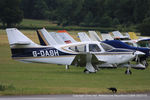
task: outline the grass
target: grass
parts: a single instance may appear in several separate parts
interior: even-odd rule
[[[39,29],[44,27],[50,30],[55,30],[59,29],[60,30],[65,30],[63,29],[68,30],[74,30],[78,31],[85,30],[83,31],[91,30],[95,30],[107,32],[110,31],[117,29],[113,27],[89,27],[75,26],[59,26],[56,24],[51,21],[47,20],[42,20],[28,19],[23,19],[23,21],[19,24],[15,26],[19,29],[29,30],[38,29]],[[0,28],[6,29],[4,28],[6,27],[2,26],[2,23],[0,23],[0,24]]]
[[[11,59],[11,54],[10,49],[8,43],[6,34],[4,30],[0,30],[0,81],[0,85],[6,86],[10,86],[14,87],[11,89],[7,89],[3,91],[0,91],[0,95],[22,95],[43,94],[97,94],[110,93],[112,92],[106,89],[110,87],[115,87],[118,89],[118,93],[133,93],[146,92],[150,92],[150,70],[149,66],[146,70],[132,70],[133,74],[131,75],[126,75],[124,74],[125,70],[124,68],[112,69],[103,69],[98,72],[95,74],[84,74],[83,72],[84,68],[77,67],[71,66],[71,69],[67,70],[65,70],[65,66],[63,66],[52,64],[27,63],[18,62]],[[30,30],[20,30],[32,39],[37,43],[38,43],[38,41],[34,31]],[[77,32],[75,31],[69,31],[72,35],[76,37],[77,36],[73,34]]]
[[[49,27],[47,28],[54,27],[59,27],[55,24],[54,24],[51,22],[47,20],[41,20],[27,19],[23,19],[23,20],[19,25],[18,27],[23,28],[30,28],[28,29],[33,28],[34,29],[38,28]]]

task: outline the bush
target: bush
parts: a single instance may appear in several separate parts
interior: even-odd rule
[[[6,86],[1,84],[0,85],[0,91],[4,91],[6,88]]]
[[[6,85],[0,84],[0,91],[11,90],[15,90],[15,88],[12,84],[8,85]]]

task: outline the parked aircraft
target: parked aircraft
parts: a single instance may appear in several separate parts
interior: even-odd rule
[[[118,36],[117,40],[118,39],[122,41],[112,40],[108,38],[111,37],[106,35],[107,37],[107,41],[103,41],[103,42],[108,44],[116,48],[123,48],[135,50],[138,50],[145,53],[146,55],[140,58],[139,58],[138,62],[139,62],[145,66],[146,68],[148,65],[147,61],[146,59],[150,56],[149,52],[150,50],[149,45],[150,47],[149,43],[150,39],[146,38],[139,39],[135,40],[132,40],[125,38],[122,39],[122,37],[125,37],[118,31],[114,31],[113,33],[117,36]],[[136,34],[134,32],[130,32],[128,33],[130,34],[126,33],[127,36],[126,37],[132,38],[131,37],[135,39],[137,38]],[[126,39],[128,40],[123,40]]]
[[[93,39],[92,41],[85,32],[80,32],[78,33],[80,40],[81,38],[81,42],[91,42],[91,44],[94,40],[99,43],[98,40],[99,41],[100,41],[99,37],[97,37],[99,36],[94,34]],[[109,67],[113,68],[117,66],[109,63],[104,63],[102,64],[96,65],[101,68],[103,67],[107,68],[106,67],[108,68]],[[40,32],[41,30],[41,34],[45,35],[43,34],[53,35],[48,33],[48,31],[47,33],[45,29],[41,29]],[[49,40],[49,38],[47,37],[44,38]],[[143,66],[141,67],[140,65],[140,68],[143,68]],[[57,40],[56,37],[55,39]],[[130,69],[129,71],[131,72]],[[98,41],[96,41],[97,39]],[[106,47],[105,49],[107,49]],[[92,34],[91,35],[92,37]],[[69,41],[69,38],[68,39]],[[134,65],[134,67],[135,67],[135,66]],[[129,67],[128,68],[129,70]],[[145,67],[144,66],[144,68],[145,68]]]
[[[146,48],[133,47],[126,44],[118,40],[107,40],[105,41],[100,41],[102,42],[110,45],[116,48],[122,48],[126,49],[137,50],[145,53],[146,55],[139,57],[138,58],[138,62],[136,59],[137,62],[144,65],[145,66],[141,66],[141,65],[137,67],[134,66],[134,68],[142,68],[140,67],[145,68],[147,65],[148,67],[148,64],[146,60],[147,57],[148,59],[149,53],[150,50]],[[81,41],[91,41],[87,34],[84,32],[80,33],[78,33],[79,36]],[[96,40],[99,41],[101,40]]]
[[[110,46],[104,43],[94,42],[82,42],[72,43],[63,45],[59,45],[50,35],[49,37],[50,39],[46,42],[50,45],[44,46],[42,46],[35,43],[19,31],[18,29],[14,28],[7,28],[6,30],[10,46],[12,55],[12,58],[15,60],[26,62],[45,63],[50,63],[57,64],[68,65],[85,66],[86,70],[85,68],[84,72],[89,73],[96,72],[97,68],[97,65],[105,63],[108,63],[114,65],[124,64],[133,59],[138,55],[143,55],[143,53],[138,51],[134,51],[125,49],[117,49]],[[45,32],[47,32],[46,29]]]
[[[132,46],[137,47],[142,47],[149,48],[150,50],[150,38],[148,37],[137,37],[135,33],[133,32],[126,33],[128,32],[125,33],[126,36],[124,36],[118,31],[114,31],[111,33],[115,34],[113,35],[118,37],[116,39],[114,36],[114,40],[120,40],[125,43]]]

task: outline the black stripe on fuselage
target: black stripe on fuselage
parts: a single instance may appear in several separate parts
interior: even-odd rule
[[[49,47],[45,47],[47,48],[15,48],[11,49],[12,55],[12,57],[42,57],[55,56],[59,56],[70,55],[74,55],[72,54],[63,52],[55,48]]]

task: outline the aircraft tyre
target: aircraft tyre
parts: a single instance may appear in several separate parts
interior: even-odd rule
[[[127,69],[125,72],[126,75],[131,75],[132,73],[130,69]]]
[[[84,73],[89,74],[90,72],[90,70],[89,72],[86,68],[84,71]]]
[[[145,60],[141,61],[141,62],[145,67],[146,65],[146,69],[148,66],[148,62]]]
[[[97,73],[95,72],[90,72],[90,71],[86,69],[85,68],[84,73],[88,74],[93,73]]]

